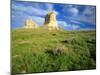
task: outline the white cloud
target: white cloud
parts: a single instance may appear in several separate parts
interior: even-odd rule
[[[30,15],[43,16],[45,16],[48,12],[52,11],[52,10],[56,12],[57,15],[59,13],[53,9],[53,5],[51,4],[39,5],[38,3],[34,3],[36,4],[32,6],[26,6],[21,4],[17,4],[13,3],[12,5],[12,9],[16,11],[22,12],[26,13]],[[43,7],[45,8],[47,9],[43,9]]]
[[[37,8],[30,6],[17,5],[14,5],[12,6],[15,11],[22,12],[29,14],[38,15],[39,16],[48,14],[46,13],[48,12],[42,9]]]
[[[49,12],[42,9],[38,9],[33,7],[27,7],[27,9],[26,10],[30,10],[28,12],[26,11],[27,13],[33,14],[38,16],[45,16]],[[29,12],[30,11],[30,12]]]
[[[95,28],[81,28],[78,30],[81,30],[82,32],[82,30],[86,31],[95,30]]]
[[[37,24],[42,25],[43,25],[45,20],[44,18],[37,16],[28,16],[27,19],[32,18],[34,22],[35,21]]]
[[[57,21],[59,26],[62,27],[67,27],[69,25],[64,21]]]
[[[74,19],[70,19],[71,22],[77,24],[82,24],[82,23]]]
[[[93,25],[97,24],[96,23],[96,17],[94,16],[90,16],[90,17],[82,15],[80,16],[77,17],[79,18],[71,18],[78,21],[87,23]]]
[[[71,25],[73,30],[76,30],[80,28],[80,26],[78,25],[73,24]]]
[[[95,14],[95,7],[89,6],[87,6],[83,12],[83,15],[90,15],[90,16],[94,14]]]
[[[95,25],[96,21],[95,23],[96,19],[96,14],[95,16],[96,12],[95,7],[88,7],[90,6],[86,7],[86,8],[82,14],[79,18],[79,20],[83,20],[81,21],[85,22]]]
[[[69,30],[69,29],[74,30],[79,30],[80,28],[80,26],[75,24],[68,24],[67,22],[63,21],[58,21],[58,24],[60,28],[63,28]]]
[[[65,11],[66,14],[70,14],[70,16],[77,16],[79,12],[78,8],[74,6],[71,4],[72,5],[61,6],[64,8],[62,9],[64,13]]]
[[[71,8],[69,8],[68,11],[72,16],[77,16],[79,12],[79,10],[77,8],[73,7]]]
[[[58,12],[54,10],[54,8],[53,4],[45,4],[46,11],[51,12],[49,11],[53,11],[57,14],[56,15],[60,14]]]
[[[12,10],[21,11],[26,11],[26,9],[23,5],[19,4],[14,4],[16,3],[12,4]]]
[[[96,21],[95,23],[96,19],[96,10],[94,6],[86,6],[84,11],[83,12],[76,20],[88,23],[92,25],[95,25]]]
[[[53,4],[45,4],[45,6],[46,10],[51,11],[54,9],[53,6]]]
[[[92,25],[95,25],[96,21],[95,23],[96,19],[96,15],[94,14],[96,14],[96,10],[94,6],[84,6],[83,11],[79,11],[81,10],[77,9],[81,7],[82,10],[82,6],[74,5],[76,6],[70,5],[65,6],[63,8],[63,12],[65,12],[67,16],[68,13],[70,15],[70,19],[71,17],[72,19],[77,21],[78,22],[83,22],[88,23]],[[79,13],[80,13],[80,14],[79,15]]]

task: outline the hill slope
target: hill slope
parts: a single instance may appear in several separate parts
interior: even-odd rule
[[[61,30],[57,31],[51,31],[40,29],[33,30],[31,29],[21,29],[17,30],[12,30],[12,72],[13,74],[20,73],[25,73],[40,72],[44,72],[61,71],[77,70],[94,69],[96,68],[96,42],[95,31],[67,31]]]

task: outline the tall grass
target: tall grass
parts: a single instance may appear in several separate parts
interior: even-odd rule
[[[33,30],[28,29],[30,30],[20,29],[22,30],[13,30],[12,33],[12,74],[23,73],[28,73],[45,72],[63,71],[80,70],[95,69],[96,67],[96,46],[95,31],[75,31],[77,32],[69,31],[60,30],[58,31],[50,31],[41,29]]]

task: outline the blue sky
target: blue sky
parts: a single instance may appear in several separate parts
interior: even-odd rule
[[[34,22],[35,21],[37,23],[41,26],[44,24],[45,17],[47,13],[51,11],[55,11],[57,16],[57,22],[59,26],[60,27],[67,30],[95,30],[96,26],[96,21],[95,23],[96,17],[96,7],[94,6],[79,5],[67,4],[50,3],[29,2],[22,2],[13,0],[12,3],[12,28],[22,28],[24,25],[26,19],[28,19],[32,18]]]

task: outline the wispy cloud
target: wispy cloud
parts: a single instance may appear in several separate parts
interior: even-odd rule
[[[78,19],[77,17],[77,20],[85,22],[90,24],[95,25],[96,24],[95,20],[96,22],[96,17],[95,13],[96,15],[96,11],[95,7],[91,6],[87,6],[83,12],[79,17]]]
[[[67,22],[63,21],[58,21],[58,23],[59,27],[64,29],[71,30],[77,30],[81,27],[79,25],[73,24],[68,24]]]
[[[79,12],[78,8],[72,5],[66,5],[68,6],[63,6],[63,12],[67,15],[72,16],[70,17],[77,16]]]
[[[45,20],[43,17],[33,16],[28,16],[27,20],[28,19],[30,19],[30,18],[35,22],[40,25],[43,25]]]
[[[29,15],[30,15],[43,16],[47,14],[48,12],[48,11],[38,8],[37,8],[30,6],[25,6],[18,4],[20,5],[14,5],[14,3],[12,7],[14,7],[12,9],[19,12],[23,12],[28,14]],[[15,13],[16,13],[16,12],[15,11]]]
[[[77,30],[81,27],[78,25],[72,24],[71,27],[72,25],[72,30]]]
[[[16,3],[13,3],[12,5],[12,9],[17,11],[26,13],[30,15],[43,16],[44,16],[49,12],[53,10],[54,11],[58,14],[58,12],[54,10],[53,4],[42,4],[42,5],[38,3],[34,3],[32,6],[32,4],[30,5],[26,5],[19,3],[20,4]]]
[[[76,8],[72,7],[68,9],[68,13],[69,13],[73,16],[77,16],[79,12],[80,11]]]
[[[70,5],[70,4],[66,6],[63,5],[63,11],[67,19],[69,17],[80,22],[83,22],[88,23],[92,25],[93,25],[97,24],[95,22],[96,17],[95,14],[96,14],[96,10],[95,6],[87,6],[81,5],[83,6],[79,5]]]
[[[68,26],[68,24],[64,21],[57,21],[59,26],[59,27],[63,28]]]

